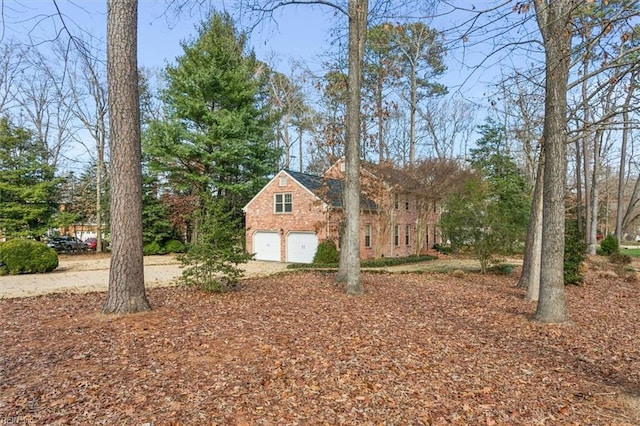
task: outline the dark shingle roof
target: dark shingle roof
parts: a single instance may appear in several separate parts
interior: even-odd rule
[[[288,170],[285,171],[302,185],[321,199],[334,207],[339,208],[343,208],[343,190],[344,182],[341,180],[329,178]],[[370,210],[376,210],[377,206],[375,202],[365,197],[361,193],[360,204],[361,209]]]

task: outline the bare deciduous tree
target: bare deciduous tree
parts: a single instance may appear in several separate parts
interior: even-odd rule
[[[567,88],[570,64],[571,38],[571,19],[575,0],[534,0],[535,12],[544,47],[546,83],[545,96],[545,112],[543,136],[544,146],[543,207],[542,220],[544,225],[542,230],[540,288],[539,300],[535,316],[541,322],[561,323],[568,320],[564,294],[564,264],[565,193],[567,138],[566,132],[567,120]]]
[[[426,107],[425,111],[421,114],[426,131],[429,137],[431,146],[435,155],[439,159],[453,158],[457,148],[463,158],[466,156],[467,144],[475,127],[474,119],[476,111],[473,105],[460,98],[454,97],[434,102]]]

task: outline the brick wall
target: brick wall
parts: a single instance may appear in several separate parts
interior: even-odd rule
[[[280,259],[286,259],[286,238],[288,233],[294,231],[316,232],[318,243],[330,237],[338,246],[339,240],[339,231],[344,212],[340,209],[326,211],[322,202],[282,170],[251,202],[247,207],[246,216],[246,247],[249,252],[253,252],[253,235],[259,231],[280,232]],[[416,199],[407,194],[398,193],[396,206],[396,193],[390,190],[382,183],[376,184],[371,174],[365,171],[361,177],[363,192],[373,192],[366,195],[381,208],[376,212],[362,212],[360,219],[360,252],[362,260],[383,257],[403,257],[426,251],[434,244],[435,225],[438,214],[428,214],[429,240],[423,234],[418,240],[418,232],[426,234],[426,229],[418,229],[416,225],[418,214]],[[292,213],[274,213],[274,198],[276,193],[290,193],[292,197]],[[341,179],[344,175],[338,161],[324,176]],[[365,231],[369,224],[371,231],[369,245],[366,244]],[[395,230],[398,225],[398,236],[396,245]],[[409,229],[409,241],[407,245],[407,225]],[[286,182],[281,182],[281,177],[286,177]],[[417,242],[421,246],[416,248]]]
[[[285,245],[287,232],[296,231],[310,231],[316,233],[319,242],[326,238],[327,215],[323,210],[322,204],[316,197],[290,177],[282,170],[247,206],[245,215],[246,239],[246,247],[248,252],[253,252],[253,235],[258,231],[275,231],[281,234],[280,258],[285,260]],[[292,213],[275,213],[274,200],[276,193],[290,193],[292,197]],[[286,177],[286,184],[280,187],[281,177]]]
[[[415,254],[423,249],[416,250],[417,234],[418,230],[416,226],[418,214],[415,198],[405,194],[396,192],[365,169],[361,169],[360,181],[362,193],[379,207],[379,212],[374,214],[365,212],[361,215],[361,258],[365,259],[385,257],[402,257]],[[325,176],[337,179],[344,179],[343,158],[333,165],[325,172]],[[365,229],[367,224],[371,226],[371,243],[368,248],[365,244]],[[398,240],[396,245],[395,230],[396,224],[398,228]],[[409,228],[409,242],[407,245],[407,224]],[[425,237],[420,241],[424,243]],[[396,193],[397,195],[397,208],[396,205]]]

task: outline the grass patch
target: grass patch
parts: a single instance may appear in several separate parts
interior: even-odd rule
[[[640,248],[636,248],[630,249],[625,248],[620,250],[621,253],[624,254],[631,256],[631,257],[640,258]]]

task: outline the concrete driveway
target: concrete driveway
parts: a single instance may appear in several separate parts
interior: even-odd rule
[[[105,255],[96,255],[88,254],[76,256],[61,256],[59,266],[54,272],[43,274],[12,275],[0,276],[0,298],[14,298],[34,296],[53,293],[83,293],[95,291],[107,291],[110,259]],[[173,285],[176,279],[182,274],[181,263],[176,260],[174,256],[145,256],[144,261],[145,285],[149,288]],[[243,266],[246,277],[253,277],[271,275],[285,270],[287,264],[278,262],[251,261]]]

